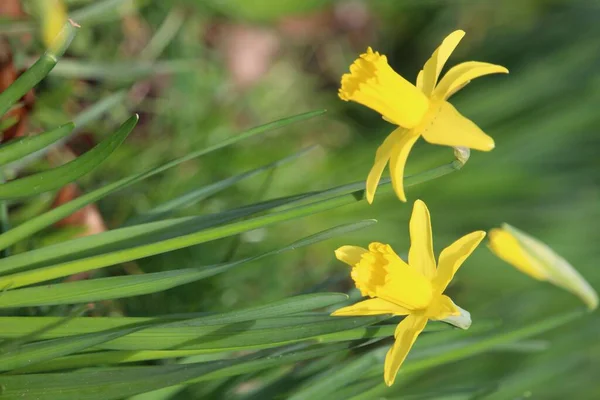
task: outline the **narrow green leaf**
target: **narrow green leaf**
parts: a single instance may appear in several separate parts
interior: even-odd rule
[[[81,354],[77,354],[54,358],[43,363],[25,367],[12,372],[10,374],[33,373],[57,371],[90,367],[95,367],[99,365],[109,365],[130,363],[144,361],[155,360],[174,359],[198,355],[210,356],[212,360],[226,359],[231,357],[234,352],[229,352],[209,353],[205,350],[148,350],[120,351],[104,351],[88,352]]]
[[[163,328],[181,328],[188,329],[193,327],[230,324],[248,321],[261,318],[271,318],[289,315],[311,310],[323,308],[346,300],[348,296],[338,293],[324,293],[315,295],[302,295],[289,298],[259,306],[223,313],[199,317],[180,321],[161,324]],[[147,351],[142,350],[138,351],[124,351],[102,352],[95,354],[75,355],[46,362],[42,365],[26,369],[26,371],[42,371],[117,363],[157,359],[181,357],[196,354],[206,353],[206,350],[185,350]],[[20,323],[12,319],[12,323]]]
[[[133,221],[134,224],[153,221],[167,216],[177,209],[188,207],[217,193],[224,190],[245,179],[247,179],[274,168],[284,165],[289,162],[293,161],[316,148],[316,146],[310,146],[286,157],[276,161],[246,172],[222,180],[191,191],[159,205],[154,208]]]
[[[376,365],[380,374],[383,369],[383,360],[388,350],[389,346],[382,346],[347,362],[343,363],[338,367],[331,368],[309,379],[298,388],[290,398],[295,400],[308,399],[316,397],[327,397],[365,377],[365,371],[373,370]],[[441,323],[429,324],[427,330],[422,334],[409,357],[423,353],[423,349],[428,350],[433,347],[453,343],[464,335],[464,331],[453,328],[448,328],[448,325]],[[470,334],[488,331],[493,325],[488,323],[477,323]],[[382,333],[387,333],[392,338],[397,325],[393,324],[381,328]],[[332,339],[339,335],[343,338],[348,331],[324,335],[328,339]],[[380,333],[374,329],[370,329],[371,336],[366,336],[365,339],[374,337]],[[364,330],[376,327],[368,326],[359,329]]]
[[[11,347],[0,352],[0,371],[7,371],[35,364],[80,351],[120,337],[134,331],[134,329],[122,329],[114,331],[93,333],[33,343]]]
[[[329,239],[333,237],[367,227],[375,223],[375,220],[364,220],[356,223],[346,224],[325,230],[297,241],[287,246],[256,256],[220,265],[161,272],[148,274],[98,279],[57,284],[18,290],[7,290],[0,297],[0,308],[23,306],[35,299],[34,306],[80,303],[146,294],[164,290],[221,273],[235,267],[251,261],[256,261],[269,256],[293,250]]]
[[[190,160],[234,144],[238,142],[278,128],[323,114],[326,110],[318,110],[282,119],[256,127],[201,150],[193,152],[183,157],[174,160],[161,166],[136,175],[125,178],[81,196],[24,223],[0,235],[0,249],[3,249],[57,222],[89,204],[93,203],[110,194]]]
[[[344,387],[348,384],[354,382],[363,376],[365,370],[367,370],[374,364],[378,364],[382,352],[387,352],[387,348],[378,348],[367,353],[348,362],[344,363],[337,367],[333,367],[320,375],[320,379],[313,379],[308,381],[292,395],[287,398],[291,400],[303,400],[319,398],[326,398],[328,394],[336,392],[339,389]]]
[[[198,68],[199,63],[197,60],[183,59],[182,60],[152,61],[136,61],[104,63],[96,62],[85,62],[77,60],[64,60],[52,70],[51,75],[72,79],[88,79],[108,81],[113,81],[121,83],[131,82],[148,76],[170,74],[191,71]]]
[[[326,230],[295,242],[287,246],[256,256],[219,265],[184,269],[145,274],[103,278],[54,284],[15,290],[5,290],[0,297],[0,308],[8,308],[51,305],[85,303],[155,293],[212,276],[229,270],[235,267],[273,255],[278,254],[329,239],[338,235],[367,227],[375,223],[374,219],[351,224],[347,224]]]
[[[336,293],[320,293],[322,294],[301,295],[292,297],[258,306],[223,313],[198,316],[191,316],[187,315],[174,318],[137,318],[125,317],[115,318],[111,317],[95,318],[27,317],[0,317],[0,322],[4,328],[0,333],[0,338],[8,339],[19,338],[34,334],[36,340],[52,339],[67,336],[98,332],[118,328],[127,328],[131,326],[143,324],[153,324],[168,328],[191,328],[200,326],[221,325],[243,322],[263,318],[273,318],[326,307],[347,299],[346,294]]]
[[[219,369],[187,381],[186,383],[192,383],[216,379],[220,379],[243,374],[252,373],[266,369],[288,364],[304,360],[331,355],[332,353],[346,351],[352,348],[352,344],[339,344],[335,345],[317,345],[294,351],[276,349],[252,355],[245,360]]]
[[[125,350],[107,351],[60,357],[36,366],[24,368],[21,372],[46,372],[56,370],[78,368],[152,360],[175,358],[201,354],[216,359],[227,358],[230,352],[215,353],[211,350],[201,349],[193,350]],[[275,303],[269,303],[268,305],[221,314],[179,321],[159,325],[165,327],[186,327],[241,322],[257,318],[267,318],[291,314],[312,309],[320,308],[320,305],[310,304],[310,308],[304,310],[297,308],[298,304],[293,304],[294,308],[289,308],[284,303],[278,310]],[[384,325],[371,325],[318,336],[312,339],[318,343],[328,343],[358,340],[368,340],[393,336],[396,327],[395,323]],[[429,324],[424,338],[429,338],[427,333],[457,331],[445,324]],[[428,344],[434,345],[440,342],[456,338],[446,335],[435,340],[427,340]],[[293,298],[284,300],[282,302],[293,301]],[[322,294],[327,297],[330,294]]]
[[[274,352],[266,352],[233,359],[191,364],[173,365],[150,367],[140,367],[120,368],[73,372],[68,374],[56,373],[52,374],[8,375],[2,378],[2,400],[18,400],[29,397],[39,400],[69,400],[75,398],[79,400],[106,400],[117,399],[166,387],[189,381],[204,379],[215,379],[288,364],[322,356],[347,349],[347,345],[333,346],[329,345],[310,348],[288,353]]]
[[[55,66],[59,58],[63,55],[76,33],[76,27],[67,22],[55,40],[55,45],[50,48],[29,68],[21,75],[5,90],[0,95],[0,116],[3,116],[16,102],[45,77]]]
[[[165,319],[145,317],[104,317],[100,318],[78,317],[67,320],[63,317],[0,317],[0,321],[2,328],[0,331],[0,338],[5,339],[17,339],[29,335],[35,334],[36,340],[54,339],[69,336],[90,333],[94,333],[116,328],[127,328],[139,324],[164,323]]]
[[[74,160],[61,166],[23,178],[19,179],[0,185],[0,199],[15,199],[34,195],[57,189],[73,181],[86,174],[95,168],[109,156],[125,139],[138,122],[138,116],[136,115],[127,120],[114,134],[100,143],[91,150]]]
[[[498,346],[535,336],[569,323],[584,315],[588,314],[584,311],[575,311],[534,322],[526,326],[512,330],[504,329],[492,335],[477,339],[471,338],[429,349],[429,356],[415,359],[409,358],[402,367],[399,374],[417,372],[460,360],[492,350]],[[351,398],[351,400],[368,400],[384,396],[389,389],[384,383],[382,378],[382,383],[370,390]],[[365,376],[381,376],[381,367],[374,366],[365,372]]]
[[[171,349],[186,350],[197,350],[204,349],[211,352],[271,347],[303,341],[331,333],[373,324],[389,317],[332,317],[328,315],[316,314],[261,319],[220,325],[196,326],[185,327],[177,325],[151,328],[103,344],[97,347],[104,349],[121,350],[167,350]]]
[[[101,98],[99,101],[86,108],[72,119],[75,127],[71,133],[51,145],[24,159],[12,162],[9,166],[10,168],[18,171],[25,167],[31,163],[42,158],[50,151],[54,148],[61,145],[67,140],[88,125],[102,117],[106,112],[115,107],[122,104],[126,98],[126,91],[123,90]]]
[[[29,331],[24,331],[23,334],[14,336],[0,342],[0,354],[12,348],[16,348],[27,343],[39,340],[45,334],[66,324],[76,318],[81,317],[89,308],[85,305],[81,305],[74,308],[65,316],[60,318],[57,318],[51,322],[43,325],[37,326],[36,329]]]
[[[150,244],[141,245],[124,250],[117,251],[80,260],[76,260],[31,271],[27,271],[0,278],[0,287],[15,288],[94,269],[102,268],[108,266],[170,251],[238,234],[277,223],[311,215],[345,205],[356,203],[364,199],[364,189],[350,191],[333,197],[265,215],[172,238]],[[410,177],[405,178],[405,187],[444,175],[456,170],[456,162]],[[4,272],[15,269],[14,257],[0,260],[0,271]],[[314,196],[318,198],[331,191],[317,192]],[[62,246],[72,246],[76,240],[62,243]],[[105,237],[112,232],[107,232],[95,236],[96,240],[103,235]],[[345,192],[356,184],[341,187]],[[337,192],[340,188],[333,188],[332,192]]]
[[[288,197],[255,204],[219,213],[196,217],[185,217],[155,222],[118,229],[107,232],[37,249],[24,253],[13,255],[7,263],[0,259],[0,275],[12,272],[19,272],[47,266],[57,263],[71,261],[96,255],[128,248],[177,236],[221,224],[292,202],[303,196]],[[70,246],[63,246],[66,242]]]
[[[34,136],[30,136],[17,139],[0,146],[0,166],[3,166],[11,162],[32,154],[41,150],[53,143],[69,135],[74,128],[74,123],[68,123],[57,128]]]
[[[522,340],[540,334],[571,322],[576,319],[586,314],[580,310],[548,318],[513,330],[507,330],[498,332],[488,337],[484,337],[476,340],[465,339],[463,343],[459,344],[454,343],[450,346],[448,351],[444,351],[443,346],[436,356],[421,359],[408,362],[403,369],[407,372],[418,371],[473,356],[477,354],[492,350],[504,344]]]
[[[115,19],[123,17],[127,13],[135,12],[138,8],[135,0],[95,0],[88,5],[75,10],[70,13],[71,18],[80,23],[85,23],[87,25],[99,22],[104,22],[111,19]]]
[[[75,132],[78,132],[92,122],[96,121],[112,109],[123,104],[126,100],[127,90],[122,90],[103,97],[98,101],[85,109],[73,118],[73,122],[75,125]]]
[[[4,131],[10,128],[16,124],[19,120],[19,119],[16,115],[12,115],[7,117],[0,120],[0,133],[4,134]]]

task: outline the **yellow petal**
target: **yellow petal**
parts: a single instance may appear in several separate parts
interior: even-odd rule
[[[363,254],[368,253],[368,250],[358,246],[353,246],[347,245],[339,248],[335,251],[336,258],[341,261],[349,265],[350,266],[354,266],[359,263]]]
[[[374,164],[368,175],[366,183],[366,198],[369,204],[372,204],[376,190],[378,186],[383,171],[391,156],[395,144],[399,142],[404,135],[406,130],[403,128],[397,128],[385,139],[381,146],[377,149]]]
[[[344,307],[337,310],[330,315],[335,316],[349,316],[372,315],[392,314],[395,315],[406,315],[410,313],[410,310],[394,304],[383,299],[374,298],[362,301],[350,306]]]
[[[411,244],[408,256],[408,264],[412,267],[420,271],[424,276],[430,280],[436,275],[435,264],[435,260],[433,252],[432,231],[431,226],[430,215],[426,205],[423,201],[418,200],[414,203],[412,215],[410,221],[410,240]]]
[[[425,140],[434,144],[458,147],[466,147],[482,151],[490,151],[495,147],[493,139],[484,133],[478,126],[468,119],[460,114],[450,103],[443,101],[427,117],[426,124],[419,127],[420,132]]]
[[[448,296],[444,295],[436,297],[428,308],[425,314],[429,319],[436,320],[442,320],[452,316],[456,317],[462,314],[459,309]]]
[[[500,73],[508,73],[508,69],[502,66],[483,62],[465,62],[455,66],[448,71],[441,80],[433,92],[433,96],[438,99],[443,99],[445,100],[468,84],[472,80],[479,77],[491,74]]]
[[[341,86],[338,93],[341,100],[358,102],[380,113],[388,121],[406,128],[411,128],[419,124],[429,106],[429,99],[412,84],[398,74],[388,65],[386,56],[374,51],[369,47],[366,53],[362,54],[350,67],[350,73],[342,75]]]
[[[408,156],[414,144],[420,135],[413,130],[405,130],[401,136],[395,141],[390,160],[390,169],[392,184],[396,194],[401,201],[406,202],[406,199],[403,182],[404,178],[404,170]]]
[[[411,310],[416,310],[425,309],[430,303],[432,299],[432,286],[429,280],[418,271],[407,264],[403,260],[398,257],[394,258],[388,257],[389,262],[385,267],[387,274],[385,278],[385,284],[376,289],[376,296],[379,297]]]
[[[422,91],[423,85],[423,70],[420,70],[417,76],[416,82],[416,86],[418,89]]]
[[[523,272],[537,279],[546,280],[578,296],[587,306],[591,310],[597,308],[599,302],[597,293],[569,262],[555,252],[548,246],[542,242],[507,224],[503,224],[502,229],[496,229],[490,232],[490,247],[494,253]]]
[[[462,237],[446,248],[441,252],[438,265],[437,274],[432,283],[435,292],[440,294],[444,292],[456,272],[484,238],[486,234],[484,231],[476,231]]]
[[[369,245],[369,252],[362,255],[360,262],[352,269],[351,276],[362,295],[381,298],[387,301],[410,310],[418,310],[425,309],[430,303],[432,299],[432,287],[430,281],[423,276],[420,272],[406,264],[393,250],[389,245],[375,242]]]
[[[387,386],[391,386],[394,382],[397,373],[417,338],[427,324],[427,317],[411,315],[409,315],[397,326],[395,333],[395,342],[387,353],[384,366],[384,379]]]
[[[465,32],[461,30],[457,30],[447,36],[425,64],[423,68],[423,77],[422,90],[425,95],[430,96],[433,91],[440,73],[451,54],[455,49],[465,34]]]

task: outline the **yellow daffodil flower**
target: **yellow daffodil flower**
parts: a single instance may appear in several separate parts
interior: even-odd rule
[[[340,316],[375,315],[386,314],[407,316],[399,323],[395,331],[395,342],[387,354],[384,367],[384,380],[387,385],[391,386],[400,367],[417,337],[425,327],[428,320],[442,320],[456,317],[462,312],[444,292],[457,270],[478,245],[485,236],[485,232],[477,231],[462,237],[441,252],[437,268],[433,252],[431,224],[429,212],[424,202],[417,200],[414,205],[409,227],[411,244],[407,263],[398,256],[389,245],[378,243],[371,243],[367,249],[355,246],[341,246],[335,253],[337,258],[352,267],[351,276],[362,295],[371,298],[337,310],[331,315]]]
[[[376,152],[375,161],[366,181],[366,195],[368,202],[372,203],[376,189],[386,164],[390,161],[390,171],[393,187],[400,200],[406,201],[403,185],[403,172],[409,152],[418,138],[422,136],[427,142],[440,145],[465,147],[488,152],[494,148],[494,141],[482,131],[471,121],[460,114],[447,100],[452,95],[469,83],[472,79],[494,73],[509,73],[505,67],[482,62],[465,62],[451,68],[438,83],[438,77],[447,60],[465,34],[463,30],[457,30],[446,37],[424,66],[418,75],[415,86],[398,74],[388,65],[386,56],[373,51],[370,47],[350,67],[350,74],[343,74],[339,96],[342,100],[360,103],[380,113],[386,121],[399,126],[385,140]]]
[[[519,230],[507,224],[503,224],[501,228],[492,229],[489,233],[489,247],[493,253],[522,272],[538,280],[547,281],[572,293],[580,298],[591,311],[598,307],[598,295],[589,284],[570,263],[556,253],[547,245]]]

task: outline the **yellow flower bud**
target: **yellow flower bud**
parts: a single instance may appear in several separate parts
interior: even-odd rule
[[[501,228],[492,229],[489,233],[489,247],[493,253],[522,272],[536,279],[550,282],[578,296],[587,306],[591,311],[598,307],[598,294],[570,263],[552,250],[549,246],[519,230],[507,224],[503,224]]]

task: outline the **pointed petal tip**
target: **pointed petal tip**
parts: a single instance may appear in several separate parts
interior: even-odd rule
[[[480,149],[483,151],[487,151],[485,152],[492,151],[494,148],[495,150],[495,143],[493,139],[490,139],[490,142],[485,146],[487,147]]]
[[[371,193],[367,192],[366,195],[366,199],[368,203],[369,204],[371,205],[373,203],[374,199],[374,193]]]

